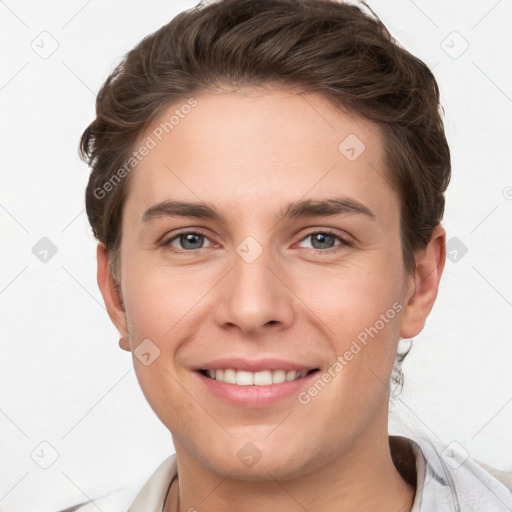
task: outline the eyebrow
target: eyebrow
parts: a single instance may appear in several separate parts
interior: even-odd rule
[[[288,203],[281,211],[277,220],[302,218],[320,216],[329,216],[351,214],[355,214],[364,216],[372,220],[376,219],[375,215],[368,207],[356,200],[346,197],[342,198],[315,200],[309,199]],[[206,203],[175,201],[170,200],[153,205],[145,211],[142,217],[142,222],[148,222],[156,218],[169,217],[185,217],[201,219],[217,220],[225,224],[225,218],[213,205]]]
[[[305,217],[324,216],[330,216],[344,214],[357,214],[365,216],[375,221],[376,216],[367,206],[356,200],[349,198],[335,198],[337,199],[313,200],[306,200],[289,203],[285,208],[281,210],[281,219],[289,219]]]

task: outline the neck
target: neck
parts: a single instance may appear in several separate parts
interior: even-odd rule
[[[313,470],[304,469],[299,476],[289,479],[276,479],[269,476],[266,480],[250,481],[237,479],[217,473],[190,456],[179,442],[175,442],[178,464],[179,480],[175,480],[166,502],[165,512],[185,512],[205,510],[212,512],[231,511],[258,512],[294,511],[323,512],[334,509],[340,512],[364,511],[395,512],[411,512],[416,488],[410,478],[404,479],[396,468],[391,453],[387,434],[372,444],[357,441],[343,454],[319,466],[312,464]],[[414,462],[400,457],[402,463],[412,464],[414,469]]]

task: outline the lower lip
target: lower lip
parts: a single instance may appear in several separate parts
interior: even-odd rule
[[[252,408],[269,406],[281,400],[298,394],[302,388],[309,385],[319,372],[315,371],[305,377],[295,380],[269,385],[239,385],[227,383],[210,378],[197,371],[195,373],[210,392],[231,404],[240,407],[247,407]]]

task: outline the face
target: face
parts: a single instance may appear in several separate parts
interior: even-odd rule
[[[411,308],[415,279],[405,273],[401,248],[398,197],[385,178],[382,135],[376,126],[354,114],[339,112],[323,96],[280,91],[245,89],[239,92],[217,92],[196,96],[196,103],[161,140],[154,133],[181,105],[169,106],[140,139],[142,145],[150,136],[156,143],[133,171],[123,215],[120,276],[124,310],[109,303],[109,312],[122,335],[122,347],[133,352],[134,365],[143,393],[160,419],[170,429],[177,452],[212,470],[243,479],[268,479],[268,473],[288,479],[373,443],[387,433],[389,381],[400,336],[410,337],[422,328]]]

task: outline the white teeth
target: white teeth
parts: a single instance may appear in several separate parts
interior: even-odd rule
[[[256,385],[271,385],[273,380],[272,377],[272,373],[269,369],[264,371],[256,372],[253,375],[253,383]]]
[[[234,384],[236,384],[236,371],[232,369],[225,369],[224,372],[223,381],[227,383]]]
[[[294,370],[289,370],[286,374],[286,380],[288,381],[296,379],[299,374],[300,373]]]
[[[286,378],[286,371],[284,370],[277,370],[272,373],[272,379],[273,383],[278,383],[285,382]]]
[[[236,384],[241,385],[253,385],[253,374],[254,373],[240,370],[236,372]]]
[[[281,383],[287,381],[292,381],[304,377],[308,374],[308,370],[304,370],[299,372],[294,370],[265,370],[257,372],[252,372],[241,370],[229,369],[219,370],[207,370],[207,375],[211,378],[223,382],[240,385],[268,385]]]

